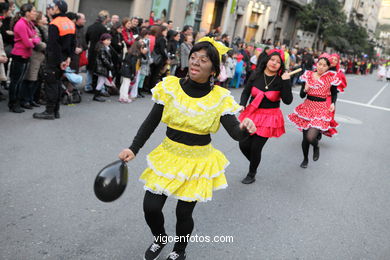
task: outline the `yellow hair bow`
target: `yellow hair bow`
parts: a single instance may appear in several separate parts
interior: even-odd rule
[[[232,49],[225,46],[225,45],[221,43],[214,40],[214,38],[208,37],[202,37],[202,38],[198,40],[198,42],[202,42],[206,41],[211,43],[217,50],[219,54],[221,60],[222,56]]]

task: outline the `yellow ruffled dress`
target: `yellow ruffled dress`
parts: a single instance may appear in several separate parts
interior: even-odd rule
[[[210,144],[203,146],[190,146],[173,141],[166,137],[160,145],[147,156],[148,168],[140,175],[140,180],[145,184],[144,189],[156,194],[164,194],[185,201],[196,201],[205,202],[211,200],[213,191],[228,187],[224,173],[229,163],[224,155]],[[173,129],[195,134],[204,135],[217,132],[220,126],[220,116],[228,114],[237,114],[240,108],[231,95],[229,91],[219,86],[215,86],[209,94],[200,98],[192,98],[185,93],[180,85],[178,77],[168,76],[152,89],[152,98],[156,103],[164,105],[162,121]]]

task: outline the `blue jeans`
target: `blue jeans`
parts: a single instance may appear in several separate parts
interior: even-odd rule
[[[235,72],[234,77],[230,83],[230,86],[228,87],[233,87],[238,88],[240,87],[241,79],[242,72]]]
[[[87,75],[86,80],[86,84],[84,88],[84,90],[88,91],[92,91],[93,90],[92,85],[92,76],[90,72],[88,71],[87,70],[86,77]]]

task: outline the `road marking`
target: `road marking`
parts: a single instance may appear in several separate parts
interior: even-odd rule
[[[370,108],[375,109],[387,111],[390,111],[390,108],[383,107],[379,106],[372,105],[359,102],[352,101],[338,98],[337,100],[338,102],[342,102],[356,105]],[[299,95],[300,92],[298,91],[291,91],[295,94]]]
[[[366,104],[371,105],[375,99],[379,96],[388,85],[388,83],[386,83],[380,90],[380,91]]]
[[[335,119],[337,122],[341,122],[351,124],[360,124],[364,123],[362,121],[355,118],[350,117],[345,115],[337,114],[336,112]]]

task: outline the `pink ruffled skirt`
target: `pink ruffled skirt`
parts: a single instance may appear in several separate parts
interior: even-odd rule
[[[239,121],[243,121],[245,117],[251,119],[255,124],[258,130],[254,133],[260,136],[269,138],[274,137],[279,137],[285,133],[284,120],[282,112],[280,108],[256,108],[250,104],[239,116]]]

